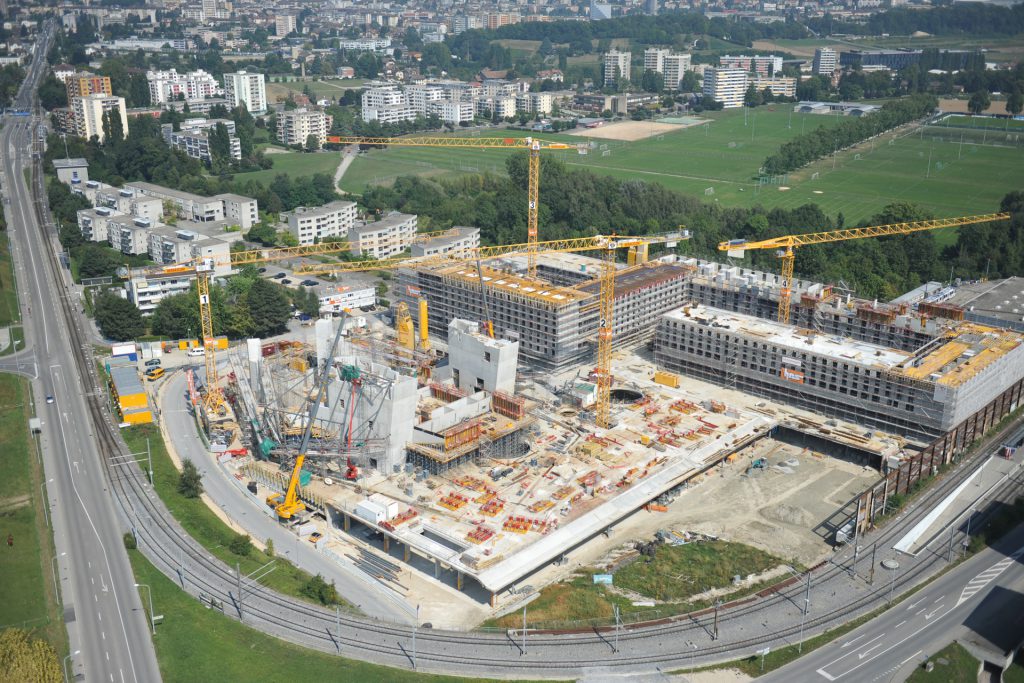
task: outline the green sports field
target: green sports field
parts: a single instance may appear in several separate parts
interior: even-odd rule
[[[835,125],[841,119],[829,116],[792,114],[788,105],[708,114],[709,123],[632,142],[598,139],[585,156],[575,150],[547,152],[575,168],[582,168],[624,179],[643,179],[726,206],[792,207],[816,202],[829,214],[843,213],[848,223],[869,217],[896,200],[917,203],[942,216],[994,211],[1005,193],[1024,186],[1024,164],[1019,163],[1024,145],[1024,131],[997,131],[947,126],[892,133],[822,160],[763,186],[757,178],[762,161],[785,141],[815,127]],[[397,176],[413,174],[428,177],[503,170],[505,150],[462,150],[395,147],[366,153],[352,164],[342,181],[341,188],[358,194],[369,185],[390,184]],[[544,134],[542,138],[577,143],[587,138]],[[501,130],[483,135],[506,135]]]

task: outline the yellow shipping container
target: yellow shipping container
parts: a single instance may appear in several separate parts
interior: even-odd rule
[[[123,414],[123,421],[133,425],[153,423],[153,416],[151,410],[140,410]]]
[[[117,398],[122,411],[146,407],[147,403],[147,394],[143,392],[141,393],[137,393],[122,395]]]
[[[676,374],[664,371],[656,371],[653,380],[655,383],[673,388],[679,388],[679,378]]]
[[[229,347],[228,338],[224,336],[214,338],[214,348],[217,350],[224,350]]]

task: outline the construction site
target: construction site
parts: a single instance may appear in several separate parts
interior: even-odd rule
[[[810,564],[847,538],[851,519],[862,524],[855,498],[926,449],[940,465],[966,445],[975,430],[1016,408],[1024,375],[1024,350],[1019,333],[963,320],[956,307],[923,302],[888,305],[865,301],[829,285],[793,279],[791,269],[775,274],[664,253],[649,260],[647,242],[588,238],[605,256],[507,249],[485,263],[457,258],[400,264],[393,324],[346,315],[316,320],[312,340],[265,343],[255,338],[207,360],[208,383],[192,378],[190,400],[222,467],[247,487],[252,501],[330,555],[344,557],[403,598],[409,590],[397,577],[413,572],[419,581],[439,580],[494,608],[514,586],[557,579],[567,559],[594,558],[622,541],[651,534],[667,522],[773,549]],[[607,254],[629,246],[627,263],[616,265]]]

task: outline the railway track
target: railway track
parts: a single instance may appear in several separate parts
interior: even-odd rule
[[[137,537],[140,550],[161,571],[193,596],[206,595],[223,603],[227,615],[257,629],[307,647],[389,665],[410,666],[413,660],[408,648],[412,627],[345,615],[283,595],[257,584],[245,586],[239,596],[239,578],[229,566],[213,557],[185,533],[153,491],[143,471],[136,465],[113,467],[112,459],[129,453],[104,406],[105,389],[95,371],[91,342],[76,323],[77,314],[63,288],[58,298],[74,343],[76,363],[103,460],[104,472],[125,519]],[[796,624],[746,639],[724,638],[696,650],[686,647],[687,640],[705,640],[712,631],[710,610],[622,628],[617,635],[618,652],[613,651],[610,626],[567,632],[534,633],[528,637],[528,653],[523,653],[518,634],[419,630],[416,637],[422,645],[415,657],[420,669],[471,674],[535,673],[566,676],[592,666],[621,670],[648,670],[658,666],[683,666],[695,657],[703,662],[741,657],[759,647],[792,643],[801,630],[809,635],[845,622],[883,602],[890,589],[888,581],[869,587],[858,599],[821,614],[809,614],[802,628]],[[720,631],[749,620],[756,614],[798,609],[805,587],[797,581],[767,596],[722,610],[718,619]],[[984,462],[984,457],[966,459],[915,501],[913,511],[930,508]],[[850,579],[851,566],[828,563],[812,573],[812,590],[816,592]],[[910,587],[945,562],[941,553],[929,553],[894,583],[901,588]],[[878,532],[872,542],[880,548],[889,546],[919,520],[908,511]],[[43,240],[50,239],[39,160],[33,165],[34,204]],[[1020,476],[1006,481],[995,496],[1004,498],[1021,485]],[[48,261],[55,281],[59,281],[60,266],[51,250]],[[987,441],[997,443],[1015,428],[1009,426]],[[857,564],[862,567],[871,553],[865,551]]]

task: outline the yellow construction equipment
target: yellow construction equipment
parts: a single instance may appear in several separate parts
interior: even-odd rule
[[[426,299],[420,298],[418,301],[418,310],[419,314],[418,319],[419,343],[420,351],[429,352],[431,348],[429,337],[429,325],[428,304]]]
[[[399,302],[396,306],[395,313],[395,328],[398,345],[411,351],[415,350],[415,336],[413,322],[407,305],[403,302]]]
[[[354,144],[384,146],[432,147],[487,149],[524,149],[529,151],[528,176],[528,219],[527,246],[528,272],[531,277],[536,275],[536,251],[535,246],[538,240],[539,184],[540,170],[540,152],[544,150],[561,150],[578,149],[583,145],[572,145],[560,142],[547,141],[531,137],[471,137],[413,136],[392,138],[380,137],[336,136],[327,136],[326,144],[350,145]]]
[[[746,250],[759,249],[778,249],[777,255],[781,260],[782,281],[777,316],[778,322],[789,324],[795,254],[796,247],[873,237],[908,234],[912,233],[1000,220],[1009,218],[1009,213],[996,213],[961,217],[899,223],[848,229],[789,235],[753,242],[740,239],[719,243],[718,250],[728,252],[729,256],[743,256]]]

